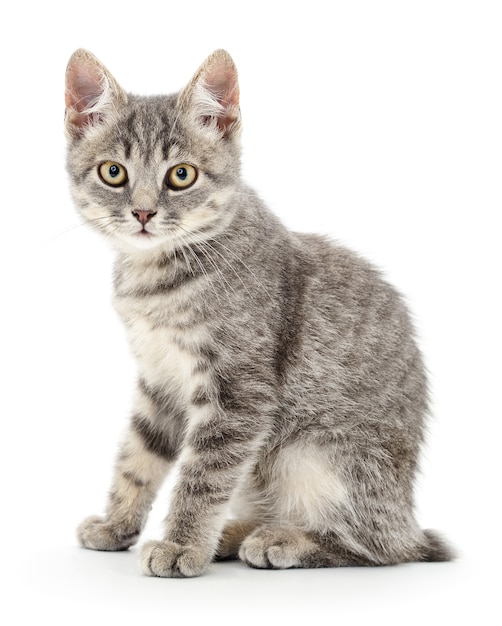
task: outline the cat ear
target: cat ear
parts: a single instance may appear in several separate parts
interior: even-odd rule
[[[66,72],[65,102],[66,106],[66,128],[71,136],[82,136],[89,128],[101,123],[113,114],[114,110],[127,103],[127,96],[110,73],[95,56],[86,50],[80,48],[72,56],[69,61]]]
[[[237,134],[240,128],[239,90],[236,66],[230,56],[225,50],[219,49],[209,56],[196,73],[191,81],[180,95],[179,103],[181,107],[203,127],[209,129],[223,137],[227,137]]]

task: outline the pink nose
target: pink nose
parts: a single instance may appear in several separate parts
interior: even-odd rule
[[[132,213],[139,222],[144,226],[156,213],[155,211],[151,210],[146,210],[134,209],[133,208]]]

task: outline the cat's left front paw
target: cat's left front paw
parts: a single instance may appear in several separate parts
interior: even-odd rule
[[[150,541],[143,546],[141,554],[141,563],[143,571],[146,575],[161,577],[174,577],[178,578],[199,576],[204,573],[211,561],[211,555],[209,555],[202,549],[191,546],[183,546],[173,542],[154,541]]]

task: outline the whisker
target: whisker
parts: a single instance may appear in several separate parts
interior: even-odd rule
[[[194,243],[194,245],[204,256],[210,264],[213,269],[218,276],[221,282],[224,291],[227,293],[226,288],[235,293],[235,291],[231,285],[227,280],[222,272],[210,255],[204,248],[204,242],[199,243]]]
[[[211,257],[209,251],[213,252],[217,255],[234,274],[241,283],[250,297],[253,297],[242,278],[236,270],[221,253],[212,246],[208,240],[201,240],[194,244],[198,246],[211,263],[221,278],[233,293],[235,290],[225,277],[223,273],[216,263]],[[204,250],[204,247],[208,248],[208,251]]]
[[[85,227],[89,225],[89,222],[97,222],[105,219],[109,219],[110,223],[114,220],[109,216],[103,216],[98,218],[94,218],[86,221],[82,221],[76,224],[71,225],[54,235],[45,241],[43,245],[47,245],[64,236],[82,227]]]
[[[183,244],[180,248],[180,250],[184,258],[186,266],[188,270],[192,275],[193,276],[195,276],[195,274],[187,256],[185,252],[186,243],[185,243],[183,238],[180,234],[179,236]]]
[[[248,288],[248,287],[237,270],[235,268],[222,253],[217,250],[208,240],[202,243],[205,245],[216,254],[235,275],[242,285],[250,297],[252,297],[252,295]]]
[[[214,245],[204,236],[204,234],[196,230],[192,231],[188,231],[178,224],[178,227],[186,233],[191,236],[200,238],[196,242],[210,248],[227,266],[237,277],[250,297],[252,297],[252,295],[241,276],[226,256],[215,248],[216,244],[220,246],[240,264],[249,274],[260,288],[267,296],[271,302],[275,302],[275,301],[270,294],[261,281],[239,255],[223,244],[221,239],[216,240],[212,240]]]
[[[111,239],[120,227],[120,224],[119,224],[110,232],[103,231],[103,233],[107,239]]]
[[[239,262],[244,268],[252,277],[256,283],[263,291],[268,297],[273,304],[275,300],[264,286],[262,282],[244,261],[241,257],[222,243],[220,239],[214,243],[219,245],[223,248]],[[221,257],[224,258],[224,255]]]
[[[207,251],[203,247],[207,242],[199,238],[199,240],[193,242],[193,245],[197,247],[195,248],[202,253],[218,275],[222,283],[223,288],[226,292],[225,285],[231,290],[234,291],[233,289],[226,279],[218,266]],[[191,232],[182,227],[183,226],[178,225],[178,228],[190,236],[198,233]]]
[[[199,266],[202,273],[209,281],[211,285],[211,288],[217,300],[221,303],[221,301],[217,292],[214,287],[213,281],[211,277],[206,270],[203,264],[194,251],[189,243],[180,235],[179,236],[188,251],[196,261]],[[183,248],[182,251],[183,253]]]

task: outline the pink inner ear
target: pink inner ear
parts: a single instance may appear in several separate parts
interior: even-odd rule
[[[233,68],[226,66],[216,68],[205,76],[205,82],[220,104],[225,107],[238,105],[239,99],[239,93],[236,74]]]
[[[66,81],[66,91],[65,96],[66,106],[80,113],[94,105],[103,93],[102,74],[95,68],[85,64],[76,64],[68,69]]]
[[[213,67],[208,69],[204,77],[204,83],[207,89],[211,92],[223,109],[216,119],[218,127],[225,132],[238,117],[239,91],[236,71],[234,67],[225,63],[221,63]]]

